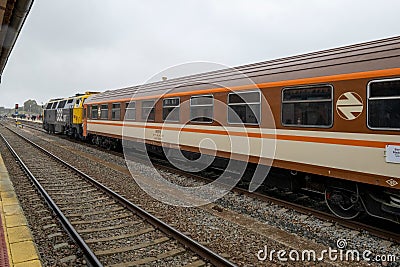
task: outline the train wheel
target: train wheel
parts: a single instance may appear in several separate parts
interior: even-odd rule
[[[360,200],[357,189],[356,192],[347,189],[341,188],[331,187],[327,187],[325,191],[325,201],[328,207],[332,213],[339,217],[343,219],[347,219],[348,220],[356,218],[360,213]]]
[[[72,135],[75,140],[77,140],[79,136],[76,129],[74,127],[72,130]]]
[[[102,145],[102,147],[106,149],[107,150],[111,150],[112,146],[110,142],[108,141],[110,140],[105,140]]]

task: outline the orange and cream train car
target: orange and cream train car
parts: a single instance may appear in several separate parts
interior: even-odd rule
[[[168,150],[180,149],[188,158],[196,159],[200,153],[215,155],[219,161],[231,159],[252,164],[264,164],[273,166],[271,171],[289,175],[280,175],[273,185],[288,185],[303,188],[317,188],[325,194],[326,202],[331,211],[340,217],[352,219],[362,212],[396,222],[400,220],[400,37],[385,39],[275,60],[215,71],[105,92],[90,96],[85,103],[84,134],[96,142],[108,146],[120,143],[123,135],[131,140],[146,143],[148,147],[156,151],[162,146]],[[265,183],[274,179],[267,177]]]

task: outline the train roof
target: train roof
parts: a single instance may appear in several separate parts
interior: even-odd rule
[[[147,98],[152,96],[157,97],[169,92],[178,93],[220,87],[221,84],[226,87],[232,86],[245,85],[249,84],[249,80],[243,77],[250,78],[255,84],[281,81],[352,73],[387,69],[399,67],[400,57],[400,36],[389,38],[310,53],[277,59],[230,68],[213,71],[135,86],[112,90],[90,96],[86,101],[86,104],[97,103],[130,99],[133,95],[136,98]]]
[[[51,99],[47,102],[50,103],[48,102],[53,102],[58,101],[64,99],[62,98],[54,98],[56,99]]]
[[[75,95],[63,98],[60,98],[50,99],[47,103],[63,100],[68,100],[77,98],[88,95],[100,93],[98,92],[91,91],[87,91],[84,93],[76,93]]]

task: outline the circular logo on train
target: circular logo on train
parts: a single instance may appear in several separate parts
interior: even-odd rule
[[[338,99],[336,103],[336,110],[338,114],[342,119],[349,120],[353,120],[360,116],[363,110],[363,103],[362,99],[360,95],[354,92],[346,92],[341,95]]]

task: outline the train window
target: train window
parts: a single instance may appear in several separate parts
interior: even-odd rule
[[[51,108],[53,104],[54,103],[48,103],[46,107],[46,109],[51,109]]]
[[[108,105],[106,104],[102,104],[100,110],[100,119],[108,119]]]
[[[126,105],[125,116],[125,120],[136,120],[136,102],[127,102]]]
[[[51,108],[51,109],[55,109],[57,106],[58,102],[53,102],[53,104]]]
[[[63,101],[60,101],[57,107],[58,108],[64,108],[66,103],[66,100],[61,100]]]
[[[203,95],[201,96],[192,96],[190,100],[191,120],[191,121],[196,122],[206,122],[208,123],[213,121],[213,96],[211,95]]]
[[[261,95],[259,91],[254,91],[250,92],[244,92],[230,93],[228,96],[228,123],[234,123],[255,124],[259,124],[260,120],[261,100]]]
[[[80,103],[81,99],[79,98],[76,100],[75,107],[79,107],[80,105]]]
[[[69,104],[73,102],[73,99],[69,99],[67,102],[67,104]]]
[[[112,120],[120,120],[120,116],[121,112],[120,107],[120,103],[114,103],[116,104],[112,104]]]
[[[98,119],[98,106],[96,105],[92,105],[91,108],[91,118],[94,119]]]
[[[142,117],[141,115],[142,120],[147,121],[154,121],[155,119],[155,102],[156,101],[152,100],[141,101],[142,107]]]
[[[180,106],[179,108],[180,102],[180,98],[165,98],[167,99],[163,99],[163,120],[167,121],[171,121],[178,122],[179,120],[179,116]]]
[[[400,79],[388,79],[390,80],[373,81],[368,84],[368,116],[368,126],[373,129],[393,129],[400,130]]]
[[[322,85],[318,86],[314,86],[293,88],[285,88],[282,92],[282,124],[285,126],[314,127],[323,127],[327,128],[332,126],[333,120],[332,108],[333,104],[333,87],[329,85]]]

